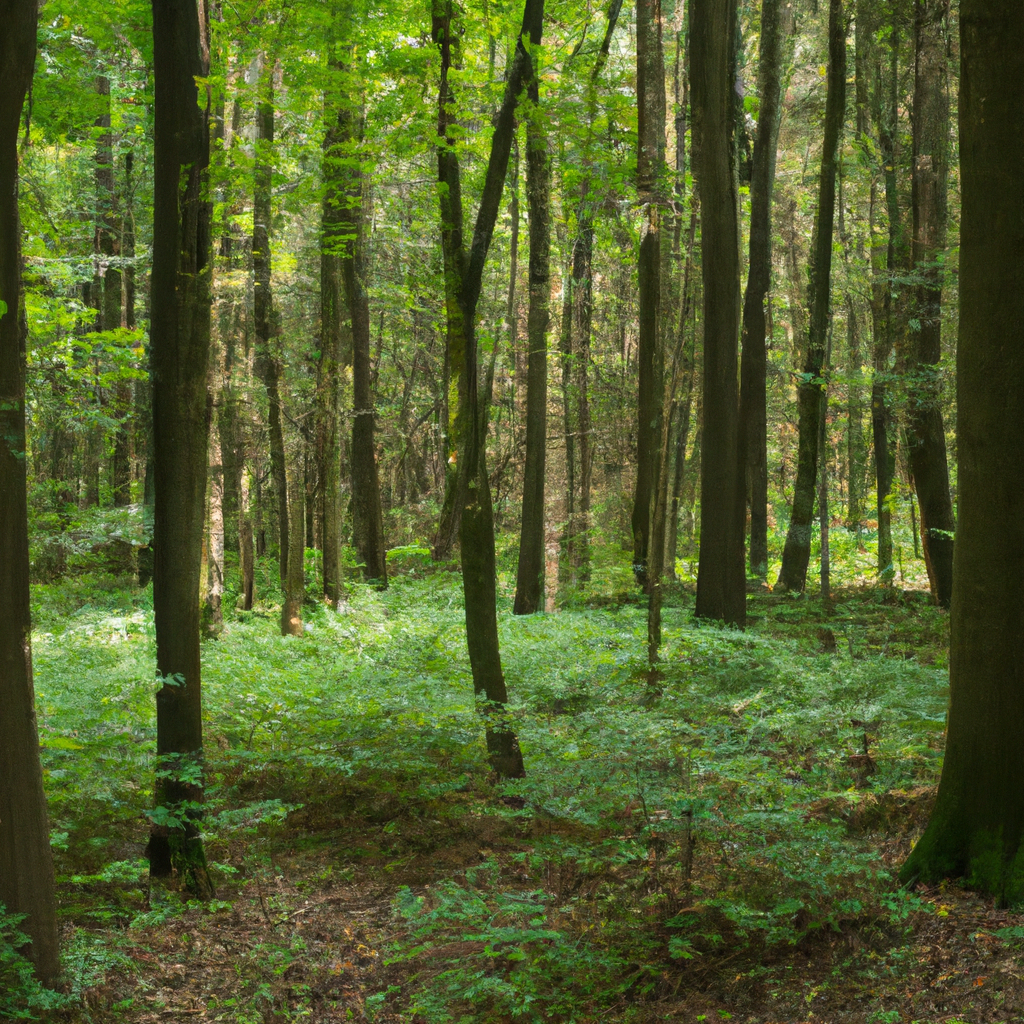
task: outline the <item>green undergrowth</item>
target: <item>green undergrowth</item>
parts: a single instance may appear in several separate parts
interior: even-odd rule
[[[323,885],[368,878],[385,887],[393,902],[384,977],[366,1012],[431,1021],[589,1021],[609,1012],[626,1020],[649,1000],[665,998],[726,959],[751,999],[782,998],[781,961],[789,951],[856,928],[873,951],[898,948],[909,919],[926,905],[899,889],[879,835],[911,837],[940,767],[946,693],[945,618],[916,593],[845,590],[827,621],[817,601],[750,594],[751,625],[744,633],[693,622],[691,589],[678,584],[667,593],[660,678],[652,685],[645,662],[646,609],[633,593],[622,552],[598,548],[590,591],[558,614],[511,616],[514,565],[508,552],[499,560],[500,629],[505,670],[528,774],[526,780],[497,784],[488,771],[466,654],[459,575],[428,565],[418,548],[405,553],[386,593],[351,581],[343,612],[310,605],[303,638],[281,638],[274,603],[230,614],[221,638],[204,643],[203,676],[208,782],[207,849],[225,908],[243,887],[285,877],[313,895]],[[155,747],[152,592],[89,576],[34,588],[34,658],[41,739],[65,926],[100,967],[124,972],[122,946],[185,908],[147,892],[144,856]]]

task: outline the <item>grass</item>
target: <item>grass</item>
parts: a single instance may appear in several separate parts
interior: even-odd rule
[[[97,575],[34,588],[34,651],[41,734],[57,861],[68,980],[61,1007],[34,1011],[64,1020],[144,1021],[166,1014],[213,1020],[541,1021],[750,1020],[929,1020],[979,1008],[987,1021],[1020,992],[1014,976],[983,975],[979,951],[1011,951],[1024,922],[953,890],[911,894],[897,888],[893,872],[923,824],[940,767],[946,695],[946,620],[919,591],[840,590],[827,622],[816,599],[750,595],[751,627],[743,633],[694,623],[690,586],[672,589],[665,609],[663,679],[653,688],[646,677],[646,609],[632,595],[622,552],[598,547],[591,590],[558,615],[511,616],[514,564],[506,551],[498,565],[502,651],[528,778],[499,785],[488,773],[465,649],[459,576],[409,556],[385,593],[353,583],[343,614],[310,606],[305,637],[280,638],[273,604],[231,616],[222,638],[204,644],[203,676],[208,780],[207,850],[216,867],[219,900],[205,909],[147,889],[144,852],[152,796],[154,643],[151,595]],[[966,947],[951,982],[929,949],[953,950],[967,920],[985,940]]]

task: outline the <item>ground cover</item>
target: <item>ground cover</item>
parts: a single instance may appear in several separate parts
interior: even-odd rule
[[[310,606],[305,637],[280,638],[273,603],[230,616],[224,636],[204,646],[204,691],[209,779],[208,853],[215,864],[218,900],[204,908],[146,888],[144,851],[152,793],[154,633],[150,594],[97,574],[34,589],[36,686],[58,870],[68,983],[61,1007],[24,1009],[12,950],[0,944],[3,1012],[78,1021],[224,1020],[523,1021],[1008,1021],[1024,1019],[1024,919],[951,886],[913,893],[898,889],[893,871],[923,826],[939,772],[946,697],[946,620],[919,591],[848,586],[827,619],[816,599],[750,594],[751,626],[744,634],[694,623],[692,590],[685,579],[667,597],[662,677],[652,686],[645,666],[645,609],[632,592],[620,551],[599,548],[591,590],[559,614],[514,619],[509,613],[514,562],[501,562],[502,646],[528,778],[499,785],[488,775],[465,651],[459,576],[405,551],[387,593],[353,584],[342,614]],[[274,594],[270,565],[262,593]]]

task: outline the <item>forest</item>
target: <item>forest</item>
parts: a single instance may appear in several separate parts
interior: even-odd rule
[[[0,0],[0,1020],[142,1024],[157,1021],[559,1024],[706,1022],[865,1024],[1024,1022],[1024,46],[1024,8],[1013,0],[524,0]]]

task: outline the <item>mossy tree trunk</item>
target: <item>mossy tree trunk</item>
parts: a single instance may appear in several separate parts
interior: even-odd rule
[[[1019,524],[1024,501],[1024,478],[1016,469],[1024,443],[1024,351],[1019,328],[1024,319],[1024,101],[1018,84],[1024,79],[1024,7],[1014,0],[961,0],[960,140],[962,195],[960,250],[960,309],[957,366],[959,477],[959,524],[954,556],[950,662],[950,699],[946,748],[936,805],[926,831],[901,870],[903,880],[935,881],[955,876],[1014,905],[1024,900],[1024,761],[1019,754],[1024,717],[1024,641],[1021,578],[1024,573],[1024,537]]]
[[[208,95],[201,104],[196,80],[208,76],[209,30],[205,10],[193,0],[153,0],[155,118],[154,243],[151,293],[155,498],[154,551],[154,605],[158,672],[156,809],[148,848],[151,877],[174,881],[202,899],[213,895],[200,830],[204,789],[200,660],[199,585],[207,468],[208,415],[207,378],[211,325],[211,206],[207,181],[210,155]]]

